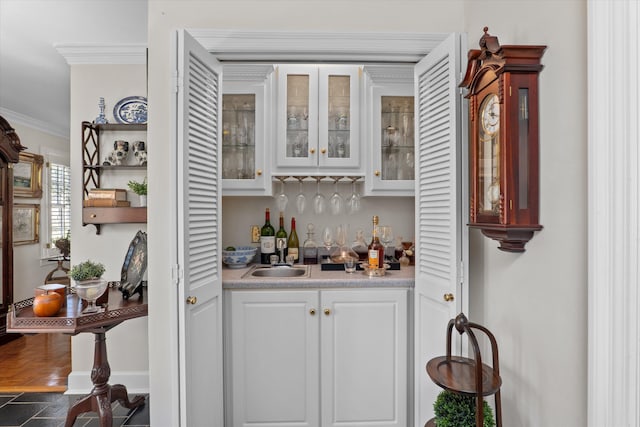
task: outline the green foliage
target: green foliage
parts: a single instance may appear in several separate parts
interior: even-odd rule
[[[475,397],[467,396],[445,390],[438,395],[434,405],[434,411],[436,416],[434,424],[438,427],[476,427],[475,413],[476,409],[475,404]],[[483,401],[483,408],[484,420],[483,427],[495,427],[495,422],[492,410],[486,401]]]
[[[105,271],[105,266],[101,263],[92,262],[91,259],[83,262],[72,267],[68,273],[69,277],[76,281],[80,281],[92,279],[96,278],[100,278]]]
[[[135,194],[142,195],[147,195],[147,183],[146,176],[143,182],[139,182],[131,180],[128,182],[128,186]]]

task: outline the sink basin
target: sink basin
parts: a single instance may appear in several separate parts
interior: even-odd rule
[[[309,277],[310,270],[309,266],[293,267],[265,267],[255,266],[242,276],[245,277],[272,278],[296,278]]]

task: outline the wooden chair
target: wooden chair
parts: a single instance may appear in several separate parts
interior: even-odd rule
[[[484,419],[483,406],[483,396],[495,395],[495,413],[496,427],[502,427],[500,387],[502,383],[499,371],[498,348],[494,335],[484,326],[469,321],[464,314],[460,313],[456,318],[450,320],[447,327],[446,346],[446,356],[442,356],[431,359],[427,364],[426,369],[429,376],[436,384],[446,390],[464,395],[476,397],[476,427],[482,427]],[[467,334],[473,353],[474,359],[456,356],[451,355],[451,338],[454,326],[459,334]],[[492,354],[492,367],[483,363],[479,345],[474,330],[482,331],[490,341]],[[434,419],[428,421],[425,426],[435,426]]]

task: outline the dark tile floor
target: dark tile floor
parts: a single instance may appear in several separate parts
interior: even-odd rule
[[[83,396],[71,395],[66,395],[59,393],[0,393],[0,427],[64,427],[68,409],[78,399]],[[149,396],[145,394],[146,400],[143,406],[129,410],[121,406],[117,401],[112,404],[113,426],[148,427],[150,423],[149,419]],[[80,415],[76,420],[73,427],[100,427],[99,421],[96,413],[89,412]],[[131,398],[136,395],[130,395]]]

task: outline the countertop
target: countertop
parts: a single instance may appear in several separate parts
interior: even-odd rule
[[[385,276],[379,277],[370,277],[361,270],[350,274],[343,271],[322,271],[320,265],[311,265],[310,277],[282,278],[254,277],[241,278],[252,266],[240,269],[230,269],[223,265],[222,278],[223,289],[260,289],[283,288],[328,288],[393,287],[404,287],[413,288],[415,266],[402,267],[398,270],[387,270]]]

